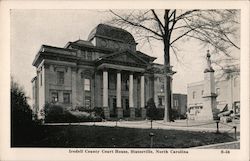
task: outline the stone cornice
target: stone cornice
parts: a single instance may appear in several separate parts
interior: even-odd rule
[[[148,65],[134,63],[130,62],[125,62],[116,60],[114,61],[115,60],[102,59],[98,61],[97,61],[95,65],[98,66],[104,63],[109,64],[122,65],[126,66],[135,67],[146,68],[147,66]]]
[[[139,72],[145,72],[145,68],[136,67],[128,66],[113,64],[105,63],[103,63],[97,67],[97,70],[101,69],[101,70],[105,69],[103,70],[108,69],[106,70],[111,69],[113,69],[118,70],[116,69],[124,71]]]

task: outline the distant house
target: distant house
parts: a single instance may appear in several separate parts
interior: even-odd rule
[[[164,104],[164,97],[162,88],[163,76],[163,65],[154,63],[156,58],[136,50],[136,43],[133,36],[125,30],[104,24],[100,24],[91,31],[87,40],[77,40],[73,42],[69,42],[63,47],[57,47],[46,45],[42,45],[33,62],[33,66],[35,66],[37,75],[32,79],[33,89],[33,104],[34,110],[39,116],[39,111],[41,111],[46,103],[54,103],[62,105],[66,108],[75,109],[79,107],[89,108],[102,107],[104,111],[105,118],[109,118],[113,116],[120,118],[125,117],[124,113],[129,113],[129,117],[135,118],[135,110],[140,110],[141,116],[145,118],[145,107],[146,103],[150,98],[154,98],[157,106],[161,108]],[[182,104],[178,98],[178,102],[175,107]],[[184,110],[182,107],[180,111],[182,114]]]

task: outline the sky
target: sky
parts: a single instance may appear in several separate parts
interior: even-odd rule
[[[96,10],[11,10],[11,74],[14,78],[24,89],[28,97],[32,97],[32,87],[31,80],[36,74],[36,69],[31,65],[42,44],[59,47],[63,47],[70,41],[75,41],[80,39],[86,40],[92,29],[100,23],[104,23],[111,19],[110,13]],[[181,62],[178,62],[172,54],[171,58],[171,62],[174,71],[177,71],[173,78],[173,92],[187,94],[187,84],[190,83],[203,80],[203,73],[206,63],[205,56],[208,49],[201,46],[199,42],[190,40],[191,41],[180,41],[182,49],[178,52]],[[151,48],[149,45],[140,46],[139,44],[137,49],[151,56],[157,57],[154,63],[163,63],[163,46],[161,42],[151,44]]]

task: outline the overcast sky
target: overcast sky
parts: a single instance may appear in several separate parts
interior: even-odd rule
[[[42,44],[45,44],[58,47],[64,47],[68,41],[74,41],[80,39],[86,40],[91,30],[100,23],[104,23],[111,18],[109,12],[102,12],[95,10],[12,10],[11,13],[11,74],[24,88],[28,96],[31,97],[32,91],[31,80],[36,74],[35,69],[32,65],[32,61],[33,61]],[[181,63],[177,62],[173,55],[170,63],[174,66],[173,69],[178,72],[174,75],[173,90],[174,93],[187,93],[187,84],[193,82],[199,81],[203,79],[203,73],[205,66],[205,57],[207,49],[202,48],[197,41],[190,41],[187,42],[183,41],[182,47],[179,53],[181,59]],[[158,57],[155,61],[157,63],[163,63],[163,47],[160,41],[158,44],[153,44],[151,49],[148,45],[141,46],[139,45],[137,50],[139,50],[151,56]]]

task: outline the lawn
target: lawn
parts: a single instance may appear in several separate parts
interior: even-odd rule
[[[24,127],[17,129],[13,130],[12,140],[11,145],[13,147],[49,147],[72,148],[114,148],[112,147],[121,148],[146,148],[150,147],[150,138],[149,133],[154,132],[153,145],[154,148],[185,148],[224,142],[234,141],[234,139],[226,133],[222,133],[218,134],[210,132],[197,132],[177,130],[149,129],[121,128],[123,127],[113,127],[73,125],[61,125],[56,126],[42,125],[44,126]]]

